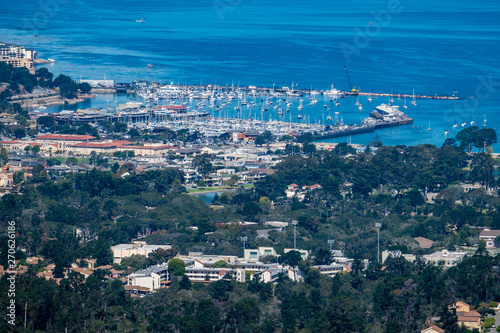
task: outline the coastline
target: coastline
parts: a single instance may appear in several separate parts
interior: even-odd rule
[[[64,98],[59,95],[45,97],[26,99],[18,100],[10,102],[12,103],[20,103],[22,108],[45,106],[54,105],[75,104],[83,102],[88,99],[96,98],[96,94],[78,94],[77,98],[72,99],[68,99]]]

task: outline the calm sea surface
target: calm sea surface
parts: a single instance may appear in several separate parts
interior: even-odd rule
[[[424,95],[456,95],[464,98],[458,101],[419,100],[416,107],[408,106],[407,114],[416,120],[413,125],[380,130],[376,132],[384,143],[412,145],[422,143],[442,144],[447,129],[450,137],[473,121],[480,126],[487,118],[487,126],[498,129],[500,122],[500,4],[497,0],[469,1],[405,1],[401,0],[377,1],[360,0],[344,1],[251,0],[169,1],[25,0],[14,5],[6,1],[0,2],[0,40],[29,46],[37,50],[41,58],[54,58],[58,63],[47,66],[56,74],[63,73],[78,79],[113,79],[119,82],[129,82],[141,78],[163,82],[271,86],[290,86],[294,83],[299,88],[328,89],[332,84],[338,89],[350,89],[343,67],[348,68],[352,84],[364,91],[375,92],[414,93]],[[356,98],[346,98],[336,110],[346,123],[358,123],[377,105],[388,100],[381,98],[368,102],[365,97],[359,97],[364,111],[357,111]],[[127,96],[102,96],[76,107],[97,107],[128,100]],[[303,109],[311,122],[322,121],[326,114],[322,111],[324,102],[320,99],[317,106]],[[354,143],[366,143],[373,139],[375,132],[349,138]],[[297,121],[297,109],[290,110],[292,121]],[[395,104],[403,106],[404,100],[395,100]],[[143,17],[144,23],[135,22]],[[498,152],[500,144],[493,146]]]

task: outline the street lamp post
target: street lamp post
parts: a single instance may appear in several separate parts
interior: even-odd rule
[[[243,243],[243,259],[245,255],[245,253],[244,255],[246,241],[248,241],[248,237],[244,236],[242,237],[240,237],[240,239]]]
[[[294,220],[292,221],[291,222],[291,223],[294,227],[294,251],[296,248],[296,227],[298,223],[298,221]]]
[[[380,223],[375,223],[375,227],[377,228],[378,232],[378,238],[377,255],[377,260],[380,265],[380,229],[382,226],[382,224]]]
[[[330,247],[330,252],[332,252],[334,243],[335,243],[335,240],[331,239],[330,239],[327,241]]]

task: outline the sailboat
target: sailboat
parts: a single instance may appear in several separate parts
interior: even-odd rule
[[[482,127],[486,127],[486,124],[487,120],[484,114],[483,116],[484,120],[483,121]]]
[[[432,131],[430,123],[430,120],[429,123],[429,128],[428,126],[427,131]]]
[[[406,109],[407,109],[406,100],[406,95],[404,98],[404,103],[403,108]]]
[[[300,103],[298,107],[297,106],[298,110],[302,110],[303,108],[303,99],[300,99]]]
[[[414,90],[413,88],[413,99],[411,103],[414,107],[415,106],[417,105],[415,98],[415,95]]]

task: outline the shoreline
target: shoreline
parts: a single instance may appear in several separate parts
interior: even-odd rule
[[[72,99],[68,99],[64,98],[59,95],[55,95],[46,97],[16,100],[10,103],[20,103],[22,108],[27,108],[45,106],[56,105],[75,104],[83,102],[86,100],[91,99],[97,96],[94,94],[78,94],[76,98]]]

